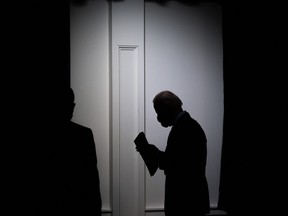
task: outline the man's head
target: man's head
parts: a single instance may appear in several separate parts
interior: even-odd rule
[[[183,111],[182,106],[182,101],[173,93],[169,91],[162,91],[155,96],[153,100],[154,109],[157,114],[157,119],[161,124],[164,127],[168,127],[173,125],[175,121],[176,117],[178,113]]]

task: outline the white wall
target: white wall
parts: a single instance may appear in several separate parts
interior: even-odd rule
[[[210,192],[210,200],[213,207],[217,206],[220,168],[220,159],[222,140],[223,114],[223,88],[222,41],[221,8],[213,4],[203,4],[196,6],[186,6],[180,3],[172,1],[165,6],[150,2],[145,3],[145,21],[146,26],[145,30],[146,82],[146,127],[147,137],[151,143],[153,143],[163,150],[165,149],[168,134],[170,130],[164,128],[157,122],[155,113],[152,104],[152,100],[157,93],[163,90],[170,90],[178,95],[181,99],[183,103],[183,108],[189,112],[202,126],[207,136],[208,153],[206,170]],[[163,207],[164,185],[164,173],[158,171],[156,175],[152,178],[147,174],[147,182],[146,207],[149,209],[158,209]]]
[[[109,120],[109,39],[108,29],[109,18],[107,1],[89,1],[85,4],[80,6],[72,5],[71,10],[71,85],[75,92],[76,104],[73,120],[79,123],[89,127],[93,130],[94,138],[96,146],[100,179],[102,199],[103,203],[103,210],[107,210],[111,209],[110,202],[110,146],[109,131],[110,129]]]
[[[179,3],[171,2],[164,7],[152,2],[145,2],[145,9],[145,90],[146,99],[145,112],[146,131],[149,141],[164,150],[169,130],[161,127],[157,121],[152,105],[152,98],[161,90],[168,89],[175,92],[182,99],[185,109],[204,127],[208,140],[208,155],[207,174],[212,206],[216,205],[218,198],[218,193],[220,166],[220,156],[222,137],[223,99],[221,13],[221,8],[212,4],[208,4],[197,7],[185,6]],[[112,178],[112,167],[110,131],[112,127],[110,119],[110,93],[112,89],[109,72],[111,54],[109,50],[109,12],[108,1],[89,1],[81,6],[71,5],[71,84],[76,96],[76,105],[73,120],[89,127],[93,130],[96,145],[103,203],[103,210],[109,212],[112,207],[112,186],[110,182]],[[153,179],[146,175],[146,209],[154,209],[163,208],[164,186],[164,176],[162,172],[157,172]],[[161,215],[161,213],[155,213],[151,212],[146,215]],[[116,4],[122,4],[121,0]]]

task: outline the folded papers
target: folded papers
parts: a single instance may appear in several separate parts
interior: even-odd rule
[[[150,174],[150,176],[153,176],[156,172],[158,168],[159,164],[159,149],[155,146],[151,144],[149,144],[144,133],[145,132],[140,132],[136,138],[135,138],[134,142],[136,146],[136,148],[139,152]]]

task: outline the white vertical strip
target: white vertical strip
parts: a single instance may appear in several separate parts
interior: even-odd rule
[[[113,100],[114,110],[113,123],[115,124],[114,129],[113,153],[114,169],[114,192],[113,196],[115,205],[113,211],[117,209],[120,216],[144,215],[144,167],[143,163],[135,149],[133,141],[137,134],[144,129],[144,99],[143,80],[139,80],[139,78],[144,76],[142,70],[140,76],[139,57],[139,51],[138,46],[133,45],[118,46],[118,59],[117,63],[118,67],[117,74],[113,77],[118,79],[114,83],[115,100]]]
[[[133,142],[138,126],[138,117],[137,112],[134,111],[138,109],[137,95],[138,93],[137,76],[138,72],[137,47],[119,47],[119,61],[120,101],[119,109],[120,108],[120,135],[119,140],[120,150],[119,154],[120,160],[120,176],[119,180],[120,192],[120,215],[137,215],[138,203],[138,174],[138,163],[135,159],[136,154]]]
[[[144,0],[125,0],[127,1],[111,2],[111,40],[112,62],[111,68],[112,82],[112,161],[112,196],[113,216],[144,216],[144,199],[144,165],[135,149],[133,141],[138,132],[144,130],[144,34]]]

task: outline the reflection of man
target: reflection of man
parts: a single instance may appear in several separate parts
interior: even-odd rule
[[[97,166],[97,161],[96,152],[93,135],[91,129],[88,128],[75,123],[71,121],[75,104],[74,101],[74,94],[72,89],[69,90],[62,101],[61,111],[62,115],[62,125],[60,145],[58,156],[58,160],[59,164],[58,168],[59,190],[58,204],[60,209],[63,213],[68,213],[72,215],[85,215],[101,216],[101,211],[102,203],[99,185],[99,176]]]
[[[200,125],[193,119],[190,116],[187,112],[182,110],[182,102],[176,95],[168,91],[163,91],[156,95],[153,101],[155,110],[157,114],[157,118],[163,127],[167,127],[172,126],[169,136],[165,152],[160,151],[153,145],[149,144],[136,146],[137,151],[139,151],[145,162],[151,175],[155,174],[157,167],[163,170],[166,176],[165,187],[165,216],[179,216],[181,215],[200,216],[209,212],[210,207],[209,200],[209,194],[207,182],[205,174],[207,153],[206,141],[206,137],[204,132]]]

